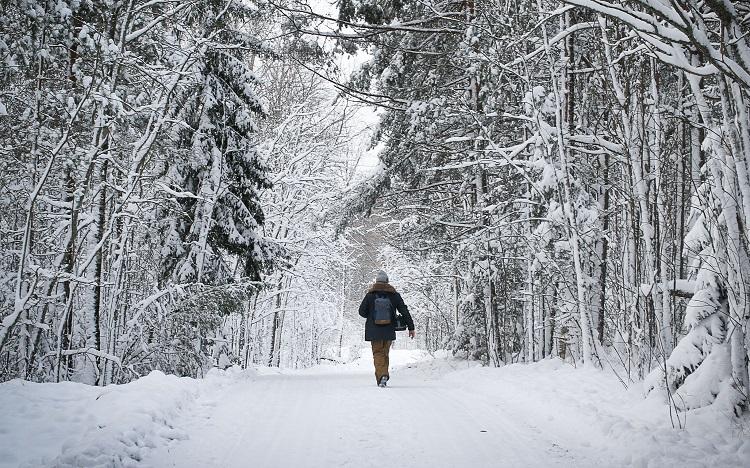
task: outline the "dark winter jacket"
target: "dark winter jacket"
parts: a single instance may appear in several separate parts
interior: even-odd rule
[[[370,288],[364,298],[359,308],[359,315],[367,319],[365,326],[365,341],[372,341],[387,340],[392,341],[396,339],[395,324],[395,316],[390,325],[376,325],[371,317],[377,292],[384,294],[389,298],[396,309],[403,316],[409,330],[414,330],[414,324],[411,316],[401,296],[390,284],[386,283],[376,282]]]

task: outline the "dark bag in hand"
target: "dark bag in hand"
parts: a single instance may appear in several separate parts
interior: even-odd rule
[[[401,314],[397,314],[394,326],[395,324],[395,330],[398,331],[404,331],[407,329],[407,325],[405,320],[403,316]]]

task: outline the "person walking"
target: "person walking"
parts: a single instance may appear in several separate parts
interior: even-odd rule
[[[396,320],[396,311],[400,312],[407,326],[409,337],[413,339],[415,335],[415,329],[413,321],[408,309],[401,296],[389,282],[387,274],[380,269],[376,274],[375,282],[370,287],[359,307],[359,315],[366,319],[365,326],[365,340],[371,343],[377,386],[385,387],[389,379],[389,353],[391,344],[396,338],[395,324]]]

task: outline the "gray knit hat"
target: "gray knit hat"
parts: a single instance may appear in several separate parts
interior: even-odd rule
[[[387,275],[385,271],[381,270],[377,270],[375,281],[381,283],[388,283],[389,281],[388,275]]]

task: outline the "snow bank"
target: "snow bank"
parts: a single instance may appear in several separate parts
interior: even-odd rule
[[[562,446],[588,451],[592,459],[606,454],[610,466],[667,467],[733,467],[746,466],[750,457],[750,421],[746,418],[738,422],[731,414],[709,408],[670,415],[670,410],[663,397],[652,394],[647,400],[643,398],[639,383],[633,383],[627,390],[613,373],[594,369],[577,369],[557,359],[549,359],[529,365],[515,364],[499,368],[475,367],[446,374],[443,378],[447,384],[465,389],[481,397],[496,400],[516,412],[519,420],[558,436]],[[432,366],[436,364],[424,363],[417,367]]]
[[[0,420],[0,468],[49,466],[60,467],[106,467],[135,466],[148,449],[172,439],[182,439],[186,435],[174,427],[174,420],[185,410],[189,410],[199,395],[213,391],[236,380],[250,378],[254,372],[231,370],[225,371],[213,371],[203,380],[176,377],[155,371],[144,377],[128,384],[96,387],[71,382],[43,384],[16,380],[0,384],[0,406],[3,410],[3,416]]]

